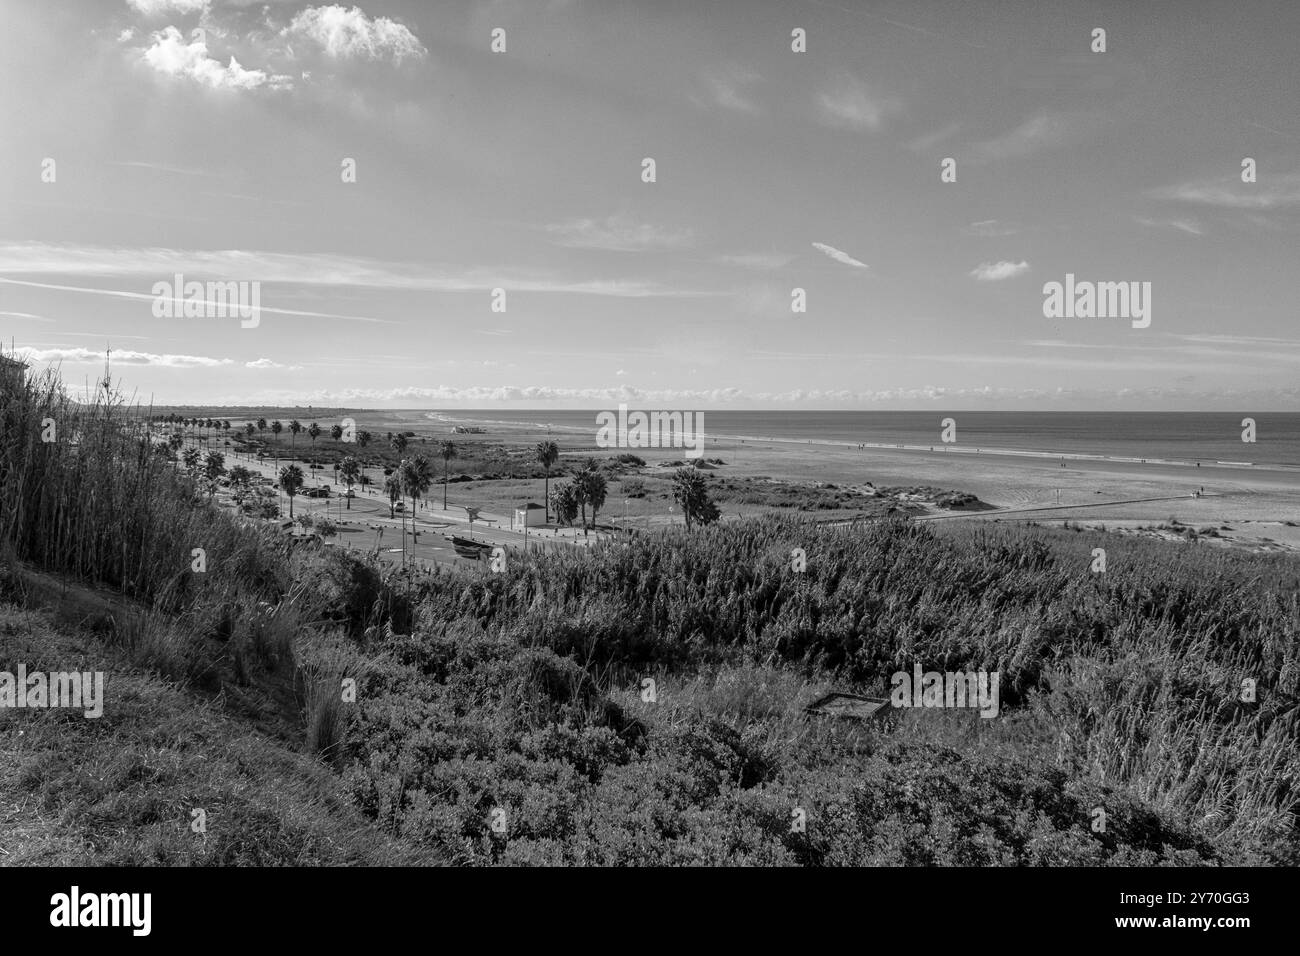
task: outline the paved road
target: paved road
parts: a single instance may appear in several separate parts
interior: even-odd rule
[[[329,543],[333,546],[378,552],[386,561],[472,565],[479,562],[458,556],[446,535],[467,536],[512,550],[581,546],[587,542],[573,540],[548,529],[530,529],[528,535],[508,529],[509,517],[481,511],[472,528],[464,508],[442,509],[421,500],[414,523],[417,541],[412,539],[412,520],[406,511],[392,513],[386,496],[380,491],[384,477],[381,468],[364,469],[373,484],[356,487],[350,508],[340,494],[343,486],[336,481],[333,470],[311,471],[305,462],[293,459],[256,458],[222,447],[215,448],[226,455],[226,469],[238,464],[265,478],[276,481],[280,467],[291,463],[298,464],[306,478],[303,491],[325,484],[331,485],[332,496],[327,499],[307,498],[300,492],[293,501],[294,516],[310,513],[326,516],[338,526],[338,535]],[[284,521],[290,512],[287,496],[277,490]],[[209,449],[203,441],[187,438],[186,444],[205,452]],[[410,500],[406,499],[403,507],[410,509]],[[160,437],[171,431],[155,432]],[[229,500],[224,491],[219,497]]]

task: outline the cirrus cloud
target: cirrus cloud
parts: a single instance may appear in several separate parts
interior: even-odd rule
[[[625,216],[616,215],[600,220],[585,218],[547,225],[546,230],[558,245],[574,248],[583,248],[616,251],[639,251],[678,248],[691,244],[693,233],[688,229],[673,229],[637,222]]]
[[[868,265],[854,258],[848,254],[832,246],[819,242],[813,242],[812,246],[820,251],[830,258],[836,261],[856,268],[867,269]]]
[[[1257,184],[1243,184],[1237,176],[1186,182],[1150,191],[1149,195],[1155,199],[1241,210],[1269,210],[1279,207],[1300,205],[1300,172],[1284,174],[1276,174]]]
[[[842,80],[839,85],[821,94],[818,100],[821,121],[832,127],[859,130],[877,130],[888,116],[901,112],[902,103],[894,98],[879,95],[859,80],[850,77]]]

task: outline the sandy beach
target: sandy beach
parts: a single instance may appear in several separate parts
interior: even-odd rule
[[[1259,550],[1300,550],[1300,469],[1226,464],[1204,465],[1172,460],[1114,458],[954,446],[900,447],[845,442],[709,435],[704,455],[724,460],[715,475],[814,484],[896,486],[925,485],[974,494],[995,509],[987,512],[935,514],[931,520],[1035,520],[1043,523],[1065,521],[1117,529],[1164,524],[1172,518],[1196,528],[1215,528],[1223,536],[1216,542]],[[527,447],[547,434],[535,426],[505,424],[499,420],[477,422],[484,434],[452,436],[458,441],[495,441]],[[590,435],[557,429],[550,434],[563,450],[596,453]],[[649,465],[681,459],[680,449],[634,449]]]

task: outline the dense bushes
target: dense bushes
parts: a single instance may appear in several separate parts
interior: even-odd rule
[[[1247,862],[1295,860],[1296,775],[1300,764],[1292,686],[1297,648],[1295,564],[1100,538],[1111,550],[1109,573],[1089,572],[1091,539],[1037,529],[976,529],[939,533],[904,521],[830,530],[769,518],[573,554],[518,557],[504,575],[440,571],[423,582],[414,633],[372,644],[383,657],[352,717],[347,778],[360,804],[393,831],[462,862],[569,863],[1041,864]],[[811,724],[800,711],[809,687],[833,680],[880,693],[888,673],[914,665],[937,670],[989,669],[1002,673],[1003,720],[932,713],[851,731]],[[662,695],[654,705],[637,697],[643,675],[655,675]],[[1240,701],[1241,676],[1257,679],[1258,704]],[[790,554],[797,546],[807,552],[807,571],[793,571]],[[795,807],[807,811],[805,832],[790,831]],[[1092,829],[1098,806],[1107,813],[1107,829]],[[491,830],[495,810],[504,811],[505,832]]]

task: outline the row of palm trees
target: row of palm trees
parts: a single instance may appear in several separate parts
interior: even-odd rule
[[[280,420],[270,420],[262,417],[247,423],[239,430],[249,436],[269,430],[277,436],[287,430],[291,436],[291,446],[295,445],[296,436],[304,432],[314,441],[326,431],[314,420],[305,426],[297,419],[290,420],[287,425]],[[228,436],[234,427],[230,420],[181,416],[175,413],[162,416],[154,416],[152,420],[161,424],[178,425],[184,428],[205,430],[205,441],[209,430],[214,435],[218,432],[223,432]],[[364,430],[357,433],[356,441],[363,449],[374,440],[374,434]],[[329,428],[329,434],[336,440],[340,440],[344,431],[342,426],[336,423]]]
[[[547,524],[553,507],[557,521],[569,525],[580,515],[585,535],[588,528],[586,510],[591,507],[591,524],[596,525],[598,513],[607,500],[608,487],[594,460],[588,460],[569,482],[558,484],[553,493],[549,487],[550,472],[559,459],[559,445],[551,439],[537,443],[534,459],[544,468],[544,496]],[[383,490],[390,503],[390,517],[395,517],[395,506],[404,496],[410,498],[413,541],[416,537],[415,518],[420,500],[426,495],[434,480],[432,463],[426,455],[418,454],[402,459],[396,469],[388,470]],[[720,515],[708,492],[704,477],[695,469],[680,469],[674,477],[674,497],[682,508],[688,529],[692,523],[710,524]],[[227,475],[222,454],[211,450],[204,459],[197,448],[190,447],[180,456],[188,473],[207,479],[210,498],[220,477]],[[287,464],[279,470],[277,485],[289,498],[291,520],[294,516],[294,500],[305,484],[305,474],[297,465]],[[347,506],[350,511],[353,486],[364,479],[364,464],[354,456],[346,456],[335,467],[347,491]],[[436,453],[445,462],[443,507],[446,511],[450,461],[459,455],[454,442],[440,441]],[[236,495],[250,484],[253,473],[238,465],[228,473]],[[407,435],[388,433],[389,444],[400,455],[409,445]],[[179,454],[185,442],[179,433],[172,434],[167,444],[172,451]],[[357,440],[363,448],[373,439],[369,432],[358,432]],[[319,431],[314,421],[308,431],[314,440]],[[290,426],[291,434],[302,430],[296,419]],[[336,441],[343,431],[337,425],[331,431]],[[272,431],[278,434],[278,421],[271,423]],[[259,426],[265,429],[265,419],[259,419]]]
[[[277,437],[287,428],[282,421],[276,419],[269,422],[264,418],[260,418],[255,422],[247,422],[242,430],[250,437],[255,433],[263,432],[269,429]],[[296,436],[305,431],[313,442],[325,431],[314,421],[305,427],[296,418],[289,422],[287,429],[291,436],[291,448],[295,446]],[[356,434],[356,442],[364,449],[373,439],[373,435],[368,431],[361,431]],[[344,430],[340,424],[336,423],[329,428],[330,437],[336,441],[342,438]]]
[[[544,505],[548,524],[553,505],[558,518],[570,522],[579,509],[586,526],[586,507],[591,505],[593,522],[606,497],[605,479],[595,471],[594,461],[568,485],[557,487],[558,499],[551,494],[549,483],[551,471],[559,459],[559,446],[554,440],[543,440],[535,447],[535,459],[544,469]],[[390,517],[395,517],[395,503],[405,497],[410,497],[413,515],[419,501],[431,487],[433,476],[430,460],[422,453],[401,459],[397,469],[386,469],[384,492],[390,503]],[[289,497],[291,518],[295,498],[305,484],[305,475],[297,465],[288,464],[279,470],[277,484]],[[347,508],[351,507],[351,490],[363,479],[365,463],[348,455],[337,464],[337,474],[349,493]],[[228,420],[185,418],[174,413],[154,419],[168,424],[228,431],[233,427]],[[448,508],[449,465],[459,454],[456,443],[444,440],[437,443],[436,455],[443,460],[443,510]],[[278,437],[285,429],[283,422],[262,417],[244,424],[243,430],[248,437],[267,430]],[[389,432],[386,437],[389,445],[398,456],[404,455],[409,445],[409,436],[402,432]],[[313,441],[323,432],[315,421],[305,428],[295,419],[289,422],[288,430],[292,437],[305,431]],[[370,431],[362,430],[356,433],[356,444],[364,449],[376,438]],[[178,431],[170,436],[168,446],[178,454],[185,442]],[[342,438],[343,428],[335,423],[329,433],[336,442]]]

